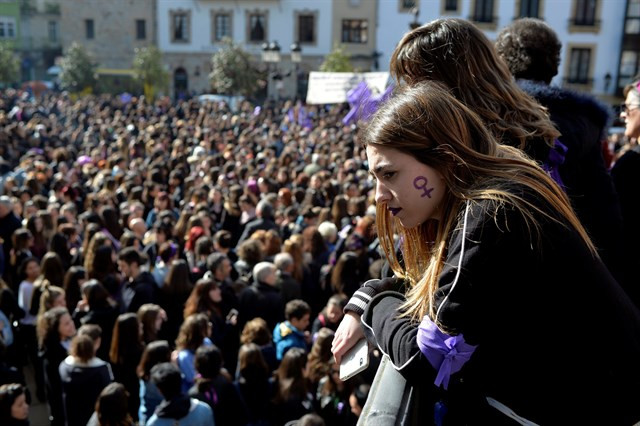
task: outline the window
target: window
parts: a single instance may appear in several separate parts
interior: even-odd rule
[[[522,18],[526,17],[537,18],[539,17],[539,0],[520,0],[520,8],[518,18]]]
[[[231,15],[227,13],[216,13],[213,18],[214,42],[220,41],[226,37],[232,38],[232,26],[231,28],[232,19]]]
[[[458,10],[458,0],[445,0],[444,3],[444,11],[447,12],[457,12]]]
[[[574,21],[574,25],[581,26],[594,26],[596,23],[596,10],[597,0],[576,0],[576,7]]]
[[[621,60],[619,74],[619,88],[624,88],[628,84],[632,82],[632,78],[637,74],[640,68],[639,60],[640,56],[639,52],[635,51],[623,51],[621,56]]]
[[[16,39],[16,22],[14,17],[4,17],[0,17],[0,39]]]
[[[351,19],[342,20],[342,37],[341,41],[344,43],[367,43],[368,39],[368,24],[367,20]]]
[[[302,14],[298,16],[298,43],[315,43],[315,15],[311,14]]]
[[[399,8],[400,12],[410,12],[413,8],[418,6],[418,1],[416,0],[398,0],[399,2]]]
[[[625,34],[640,34],[640,0],[629,0],[627,6],[627,13],[625,27]]]
[[[567,80],[569,83],[578,84],[588,84],[590,80],[590,72],[591,48],[572,48],[570,53],[569,74]]]
[[[6,35],[5,22],[1,21],[0,22],[0,39],[6,38]]]
[[[55,21],[48,21],[48,37],[50,42],[54,42],[54,43],[58,41],[58,23]]]
[[[475,2],[473,14],[473,21],[477,22],[486,23],[492,23],[494,20],[493,14],[494,4],[493,0],[476,0]]]
[[[262,42],[267,40],[266,33],[266,18],[265,14],[261,13],[250,13],[249,16],[249,42]]]
[[[171,12],[171,19],[172,29],[171,27],[172,42],[188,43],[190,39],[190,27],[189,22],[190,14],[187,12]]]
[[[146,20],[142,19],[137,19],[136,21],[135,19],[136,33],[136,39],[139,40],[145,40],[146,38]]]
[[[92,19],[86,19],[85,22],[85,33],[86,39],[93,39],[95,38],[94,25],[94,20]]]

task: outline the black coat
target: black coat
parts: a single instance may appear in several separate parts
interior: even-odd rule
[[[627,289],[626,283],[631,283],[624,272],[622,238],[623,240],[622,216],[619,200],[602,154],[602,141],[605,136],[604,131],[609,119],[608,108],[590,95],[520,79],[520,87],[549,110],[550,118],[561,133],[559,139],[568,149],[564,162],[559,169],[565,188],[578,217],[598,249],[599,254],[616,279]]]
[[[419,406],[427,410],[441,397],[448,401],[451,424],[495,424],[495,409],[488,406],[486,397],[490,397],[507,406],[519,416],[539,424],[633,424],[640,419],[640,330],[640,313],[600,260],[594,257],[574,230],[534,213],[542,225],[542,231],[536,239],[535,230],[529,230],[521,214],[505,207],[494,208],[487,200],[464,209],[449,241],[447,257],[440,275],[435,300],[441,326],[453,335],[462,334],[467,343],[478,347],[460,372],[452,375],[447,393],[434,386],[435,371],[417,345],[418,326],[405,317],[398,318],[398,311],[405,297],[392,291],[381,292],[369,303],[362,318],[369,336],[409,382],[417,388],[423,399]],[[532,200],[545,211],[551,212],[544,200]],[[430,413],[417,416],[422,425]]]
[[[96,358],[90,360],[89,364],[79,364],[74,361],[72,357],[69,357],[59,365],[59,371],[61,379],[67,426],[85,426],[93,414],[96,401],[101,392],[107,385],[113,381],[113,376],[109,364]]]
[[[122,291],[123,312],[129,312],[136,313],[143,304],[152,303],[156,303],[156,284],[154,278],[149,272],[143,271],[132,281],[125,284]]]
[[[244,289],[240,295],[239,300],[239,310],[238,325],[241,330],[248,320],[258,317],[263,318],[267,323],[269,330],[273,330],[276,324],[284,319],[284,304],[281,293],[276,287],[260,282]]]

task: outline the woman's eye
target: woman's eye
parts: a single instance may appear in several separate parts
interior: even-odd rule
[[[385,172],[382,176],[382,178],[387,179],[387,180],[392,178],[395,174],[397,172],[391,171],[387,172]]]

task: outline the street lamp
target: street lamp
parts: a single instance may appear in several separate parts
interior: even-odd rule
[[[300,93],[299,78],[298,74],[299,72],[299,64],[302,60],[302,48],[298,42],[294,42],[290,47],[291,51],[291,60],[294,65],[295,77],[294,75],[295,92],[296,97]]]
[[[412,30],[417,28],[420,27],[420,24],[418,20],[419,13],[419,9],[418,6],[414,6],[411,10],[411,14],[412,13],[414,17],[414,21],[413,22],[409,24],[410,29]]]

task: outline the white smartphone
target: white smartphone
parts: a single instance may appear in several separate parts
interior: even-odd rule
[[[367,340],[363,338],[354,345],[343,357],[341,361],[339,374],[342,381],[345,381],[361,372],[367,368],[369,364],[369,349]]]

